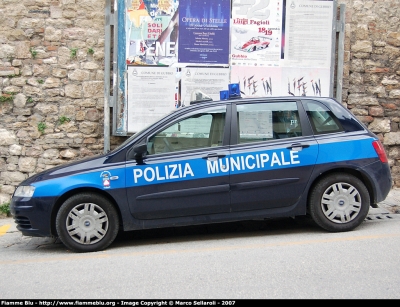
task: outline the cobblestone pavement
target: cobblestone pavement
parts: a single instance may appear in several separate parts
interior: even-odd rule
[[[400,188],[393,188],[389,193],[385,200],[382,202],[378,203],[378,206],[382,209],[389,211],[389,213],[393,213],[400,214]]]

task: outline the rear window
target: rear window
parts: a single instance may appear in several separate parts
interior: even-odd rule
[[[321,134],[341,132],[344,130],[340,122],[336,117],[331,110],[330,110],[325,106],[319,103],[311,101],[307,101],[305,104],[306,111],[311,124],[315,134]]]

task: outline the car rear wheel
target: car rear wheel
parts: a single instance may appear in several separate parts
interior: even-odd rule
[[[76,252],[89,252],[102,250],[109,246],[114,240],[118,233],[119,227],[119,220],[118,215],[114,207],[109,201],[97,194],[93,193],[80,193],[66,200],[60,208],[57,214],[56,221],[56,229],[60,239],[66,247]]]
[[[354,176],[343,173],[337,173],[323,178],[315,185],[310,194],[308,206],[309,212],[314,221],[321,227],[329,231],[335,232],[348,231],[353,229],[360,225],[366,217],[369,211],[370,197],[367,189],[363,182]]]

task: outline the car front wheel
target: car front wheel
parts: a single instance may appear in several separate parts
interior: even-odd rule
[[[348,231],[353,229],[360,225],[366,217],[369,211],[370,197],[367,189],[363,182],[354,176],[343,173],[337,173],[323,178],[315,185],[310,194],[308,206],[309,212],[314,221],[321,227],[329,231],[335,232]]]
[[[66,247],[76,252],[89,252],[102,250],[109,246],[114,241],[119,229],[119,222],[118,215],[114,207],[109,201],[97,194],[91,193],[81,193],[71,197],[65,201],[58,211],[56,219],[56,229],[60,239]]]

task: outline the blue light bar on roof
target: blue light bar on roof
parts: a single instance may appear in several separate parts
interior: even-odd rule
[[[226,90],[220,91],[220,100],[225,100],[237,98],[241,98],[241,95],[239,83],[232,83],[234,84],[229,84],[228,87],[229,90]]]
[[[229,98],[229,91],[227,90],[222,90],[224,91],[220,91],[220,100],[228,100]]]
[[[239,83],[228,84],[229,92],[229,98],[240,98],[241,96]]]

